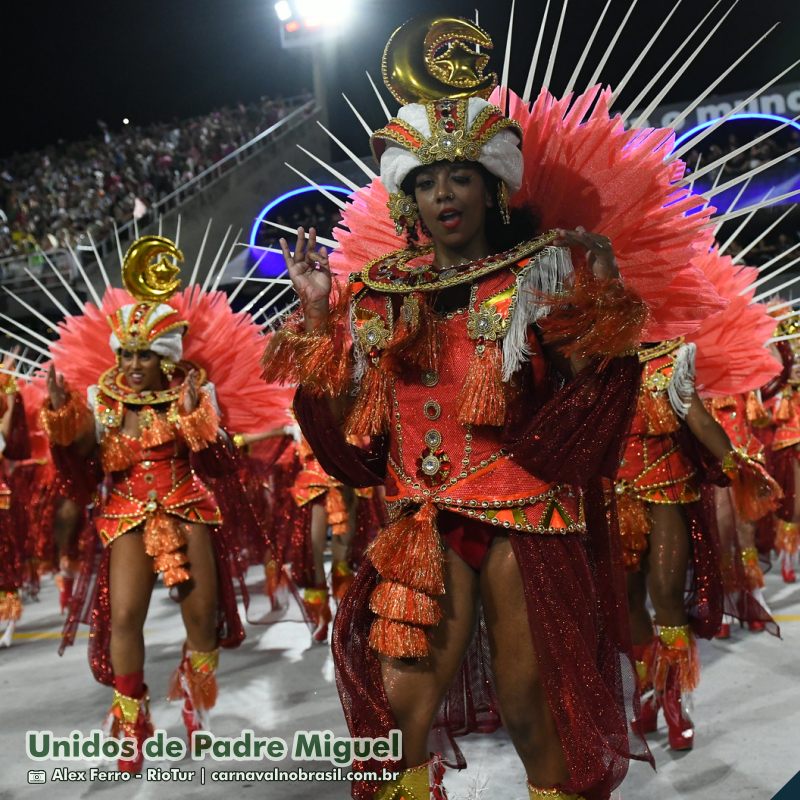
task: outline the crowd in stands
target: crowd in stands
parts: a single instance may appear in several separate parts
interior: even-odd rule
[[[135,206],[142,210],[163,198],[285,116],[290,108],[284,100],[264,97],[258,101],[217,110],[209,114],[191,119],[143,126],[128,125],[118,132],[112,132],[104,122],[97,122],[100,129],[98,136],[79,142],[60,142],[41,150],[15,154],[0,160],[0,257],[29,254],[38,246],[47,251],[76,241],[88,232],[98,242],[113,232],[113,221],[119,226],[131,220]]]
[[[746,149],[727,161],[718,182],[722,183],[757,168],[765,163],[800,147],[800,132],[792,125]],[[800,240],[800,213],[792,213],[746,254],[745,263],[755,266],[760,266],[786,251]],[[686,155],[685,159],[690,168],[698,164],[702,167],[738,149],[747,142],[756,138],[766,130],[751,125],[745,134],[723,133],[711,137]],[[730,246],[727,252],[731,255],[735,255],[786,210],[785,204],[759,211],[751,224],[747,226]],[[800,185],[800,153],[788,157],[778,164],[752,179],[757,184],[766,175],[770,181],[791,182],[792,178]],[[709,185],[717,175],[716,171],[703,177],[704,186]],[[729,228],[733,229],[743,220],[739,219],[728,223]],[[741,187],[740,183],[731,193],[735,195]],[[795,251],[789,258],[797,257]],[[725,238],[725,229],[721,238]]]

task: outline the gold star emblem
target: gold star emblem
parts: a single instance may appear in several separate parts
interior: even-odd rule
[[[489,58],[486,54],[478,53],[467,47],[460,41],[455,41],[450,43],[446,50],[441,55],[430,60],[431,71],[441,80],[450,85],[462,87],[469,87],[476,86],[484,81],[483,71],[487,65]]]

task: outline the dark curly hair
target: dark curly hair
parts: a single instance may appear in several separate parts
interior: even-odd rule
[[[524,241],[534,238],[540,233],[541,221],[539,216],[532,207],[526,206],[510,209],[510,221],[508,225],[503,222],[498,204],[496,203],[486,211],[486,237],[493,251],[500,252],[507,250]],[[497,198],[499,179],[478,162],[469,162],[480,173],[491,196]],[[406,232],[407,246],[411,248],[420,246],[420,234],[431,235],[420,218],[415,226]],[[421,166],[411,171],[402,182],[401,188],[404,193],[413,197],[416,178],[419,172],[426,168]]]

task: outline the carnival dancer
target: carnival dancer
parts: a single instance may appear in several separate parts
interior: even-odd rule
[[[244,564],[239,556],[235,528],[246,523],[247,503],[236,473],[235,451],[219,420],[242,432],[263,426],[252,397],[251,355],[260,342],[259,330],[249,316],[233,313],[224,294],[192,286],[178,294],[177,262],[184,258],[172,241],[158,235],[135,240],[124,259],[123,278],[127,291],[109,288],[101,305],[86,304],[81,316],[70,316],[58,327],[59,339],[51,345],[53,363],[48,376],[49,401],[41,411],[42,426],[50,438],[56,464],[74,499],[83,504],[94,495],[97,483],[105,474],[109,491],[96,498],[95,525],[104,549],[91,616],[90,663],[98,681],[115,686],[109,718],[111,730],[142,741],[152,732],[144,674],[144,645],[142,632],[153,587],[159,574],[180,605],[186,636],[182,657],[170,684],[170,697],[183,700],[182,716],[188,733],[208,726],[206,717],[217,696],[216,672],[220,647],[236,647],[244,637],[231,577],[243,578]],[[144,755],[139,751],[131,760],[120,759],[120,770],[139,771]],[[82,614],[73,606],[65,631],[70,635]]]
[[[392,726],[403,730],[403,774],[383,787],[367,780],[353,784],[356,799],[429,796],[428,730],[472,637],[480,593],[503,719],[527,771],[530,797],[608,798],[632,757],[646,757],[642,742],[627,735],[623,711],[607,688],[628,686],[627,623],[611,609],[621,610],[621,558],[603,510],[601,476],[614,476],[635,400],[639,369],[634,346],[687,334],[726,303],[694,261],[710,244],[708,204],[682,187],[683,163],[665,158],[673,131],[626,128],[608,113],[611,93],[597,86],[558,101],[544,89],[532,105],[503,87],[492,95],[495,77],[483,74],[491,41],[484,31],[462,19],[428,17],[412,21],[393,34],[382,61],[384,81],[403,108],[372,139],[381,174],[346,203],[331,260],[301,228],[294,253],[281,246],[303,309],[273,339],[264,359],[267,377],[301,384],[294,403],[299,424],[326,472],[352,486],[384,483],[389,517],[336,616],[333,646],[341,699],[352,735],[385,735]],[[367,451],[345,444],[346,432],[371,436]],[[353,275],[347,290],[331,287],[331,271]],[[461,716],[460,732],[477,729],[480,723],[471,709]],[[379,211],[387,205],[397,228],[393,235]],[[574,274],[561,246],[569,246],[578,262]],[[533,206],[541,224],[519,212]]]
[[[783,490],[784,495],[782,503],[775,513],[774,529],[771,533],[772,546],[778,555],[783,582],[791,584],[796,581],[800,548],[800,436],[800,339],[794,338],[800,332],[797,317],[781,321],[776,330],[776,336],[784,340],[776,344],[786,372],[783,381],[768,387],[765,392],[765,402],[770,413],[772,424],[769,446],[770,450],[770,468]]]
[[[694,389],[696,344],[675,340],[639,348],[643,371],[638,406],[614,487],[617,500],[628,581],[628,598],[635,655],[643,703],[637,725],[643,734],[656,730],[658,710],[663,709],[672,750],[690,750],[694,742],[694,726],[685,709],[687,699],[698,683],[700,666],[695,635],[708,638],[717,633],[724,604],[724,590],[720,568],[720,550],[710,493],[704,508],[702,489],[711,482],[733,482],[736,504],[748,523],[770,512],[780,492],[748,450],[734,448],[724,429],[706,409]],[[691,436],[711,454],[722,467],[716,470],[703,458]],[[646,605],[648,595],[655,610],[656,631]],[[687,575],[691,576],[690,590],[686,591]]]
[[[760,519],[745,520],[737,510],[736,500],[729,488],[717,487],[715,491],[717,522],[720,537],[722,578],[726,598],[737,610],[736,616],[745,622],[751,632],[765,631],[768,623],[776,631],[764,593],[764,574],[760,564],[756,540],[757,527],[763,518],[768,518],[780,501],[777,496],[773,507],[763,507]],[[734,447],[761,465],[766,466],[765,446],[755,434],[754,425],[763,423],[766,412],[755,392],[712,398],[704,402],[714,418],[725,431]],[[730,625],[733,617],[727,613],[715,638],[726,639],[730,637]]]
[[[0,647],[11,646],[16,625],[22,614],[22,601],[20,592],[25,579],[25,527],[19,525],[19,500],[14,497],[7,479],[7,457],[24,458],[29,454],[29,445],[22,402],[18,394],[17,382],[13,374],[13,361],[2,365],[4,374],[0,374]],[[17,508],[12,510],[12,503],[17,503]]]
[[[319,643],[327,641],[329,624],[333,619],[330,604],[331,599],[324,565],[324,557],[329,529],[332,537],[331,548],[333,559],[331,570],[332,591],[338,602],[351,582],[352,574],[347,558],[348,548],[353,535],[355,520],[355,500],[353,490],[330,476],[323,470],[305,439],[301,438],[297,448],[302,466],[290,491],[299,510],[305,510],[308,521],[307,533],[300,548],[295,548],[286,556],[292,565],[292,578],[302,589],[303,608],[312,629],[312,640]]]

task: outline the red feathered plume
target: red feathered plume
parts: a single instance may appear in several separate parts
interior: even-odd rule
[[[225,427],[233,432],[252,433],[261,432],[291,422],[288,413],[293,392],[291,388],[265,385],[260,378],[260,360],[265,341],[249,314],[232,312],[224,292],[204,292],[196,285],[174,296],[169,302],[188,323],[189,328],[184,340],[184,359],[196,363],[208,372],[208,379],[215,385]],[[113,288],[106,291],[101,308],[87,302],[82,315],[67,318],[58,325],[59,338],[50,348],[56,369],[63,374],[71,387],[83,394],[89,386],[97,382],[100,375],[115,364],[115,357],[109,346],[110,329],[106,317],[134,300],[125,290]]]
[[[758,388],[780,373],[782,365],[767,349],[767,341],[774,334],[775,323],[765,304],[751,302],[755,291],[751,283],[759,276],[756,268],[735,266],[729,256],[721,256],[715,245],[698,262],[705,274],[721,295],[729,300],[729,305],[721,311],[706,318],[697,330],[687,336],[687,340],[697,344],[696,371],[697,391],[703,396],[723,396],[742,393]]]
[[[645,301],[651,314],[642,338],[653,342],[682,335],[698,327],[704,318],[727,305],[694,261],[711,244],[711,235],[705,228],[713,209],[699,210],[705,200],[673,185],[684,175],[684,162],[664,163],[675,137],[670,129],[625,129],[618,116],[609,115],[610,90],[595,86],[582,94],[558,100],[543,89],[531,108],[511,92],[510,113],[522,125],[525,168],[522,187],[512,198],[512,206],[530,206],[540,215],[543,229],[581,227],[610,237],[624,281]],[[499,100],[499,90],[495,90],[491,102]]]

